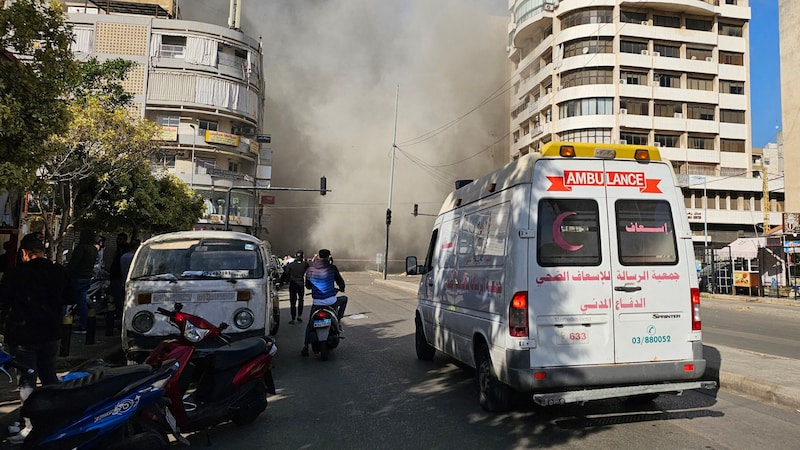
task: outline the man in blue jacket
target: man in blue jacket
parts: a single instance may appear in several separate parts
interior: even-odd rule
[[[331,252],[327,249],[321,249],[309,268],[305,271],[306,283],[306,287],[310,289],[313,301],[312,314],[318,307],[327,306],[333,306],[337,311],[337,317],[340,324],[343,317],[347,303],[347,296],[336,297],[336,284],[340,292],[344,293],[345,289],[345,282],[338,269],[332,262]],[[308,356],[308,347],[310,339],[310,334],[312,326],[310,319],[306,331],[304,347],[300,354],[303,356]],[[341,327],[339,331],[341,334]]]

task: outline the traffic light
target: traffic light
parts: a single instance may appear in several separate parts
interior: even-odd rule
[[[418,216],[418,204],[414,204],[413,207],[413,216]]]
[[[323,175],[320,179],[320,195],[325,196],[326,194],[327,189],[326,188],[326,177],[324,176]]]
[[[387,208],[386,213],[386,224],[387,226],[390,225],[391,221],[391,209]]]

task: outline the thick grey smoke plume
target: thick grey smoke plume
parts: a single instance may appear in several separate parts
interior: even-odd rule
[[[265,131],[271,134],[274,153],[272,186],[317,188],[323,174],[331,191],[325,198],[313,193],[275,192],[276,204],[270,211],[269,238],[276,252],[286,254],[302,248],[309,256],[320,248],[330,248],[340,265],[349,260],[363,261],[362,267],[375,268],[376,254],[384,252],[393,134],[397,107],[397,127],[389,259],[400,261],[407,255],[423,256],[427,246],[433,217],[411,215],[415,202],[421,214],[435,214],[456,179],[473,179],[504,163],[508,153],[508,65],[506,54],[508,17],[503,15],[506,2],[494,0],[287,0],[283,1],[244,1],[241,30],[251,36],[262,37],[266,83]],[[181,3],[182,18],[227,25],[228,1],[195,1]]]

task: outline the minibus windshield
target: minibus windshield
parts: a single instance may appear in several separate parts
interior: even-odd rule
[[[264,266],[258,246],[251,242],[226,239],[187,239],[162,242],[146,245],[139,249],[134,266],[131,269],[131,280],[150,279],[165,279],[169,280],[190,279],[238,279],[261,278],[264,274]]]

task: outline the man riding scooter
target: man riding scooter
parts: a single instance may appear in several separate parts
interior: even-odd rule
[[[345,283],[337,267],[333,265],[330,249],[321,249],[309,268],[305,271],[306,287],[310,289],[313,301],[313,305],[311,309],[311,314],[322,307],[330,306],[337,310],[337,317],[340,324],[343,317],[347,303],[347,296],[337,297],[334,282],[338,287],[340,292],[345,293]],[[304,346],[301,352],[301,356],[308,356],[308,348],[312,326],[310,319],[306,329]],[[341,337],[342,331],[340,326],[339,334]]]

